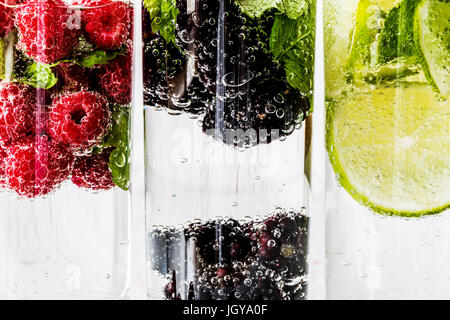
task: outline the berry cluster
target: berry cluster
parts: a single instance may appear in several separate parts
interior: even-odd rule
[[[46,63],[52,63],[66,57],[77,45],[80,32],[75,26],[70,27],[67,24],[70,19],[70,13],[60,0],[49,0],[43,1],[35,0],[31,0],[17,7],[16,12],[16,16],[15,23],[20,35],[18,45],[19,48],[25,52],[37,62]]]
[[[16,6],[0,6],[0,37],[4,38],[9,34],[18,35],[14,56],[14,69],[8,80],[0,81],[0,186],[21,196],[31,198],[48,195],[65,181],[70,180],[79,187],[92,190],[105,190],[115,187],[113,173],[109,166],[111,153],[116,149],[116,145],[105,144],[114,128],[116,122],[112,111],[115,106],[127,107],[131,102],[131,64],[132,58],[131,33],[133,10],[129,4],[111,0],[82,0],[73,2],[74,7],[67,6],[62,0],[38,0],[18,1]],[[42,83],[52,76],[56,79],[49,87],[38,82],[24,81],[29,74],[42,66],[36,73]],[[82,63],[85,56],[95,63]],[[45,74],[49,69],[52,75]]]
[[[170,109],[203,115],[202,128],[205,133],[229,145],[250,147],[260,143],[267,143],[291,134],[305,118],[310,108],[310,101],[306,95],[290,85],[287,80],[284,65],[275,59],[270,50],[270,36],[276,13],[276,9],[265,11],[260,17],[254,18],[244,13],[234,0],[213,1],[209,0],[199,0],[194,11],[188,8],[186,0],[176,0],[176,6],[179,12],[176,21],[176,34],[174,43],[166,41],[159,33],[148,32],[144,38],[146,44],[145,49],[144,67],[151,76],[146,79],[146,103],[151,106],[163,106]],[[144,30],[150,30],[151,21],[148,14]]]
[[[308,224],[308,218],[302,213],[277,209],[275,213],[264,218],[244,221],[239,221],[229,218],[224,218],[203,222],[190,223],[181,230],[173,228],[155,228],[151,234],[150,247],[153,268],[170,278],[164,290],[165,299],[217,300],[283,300],[304,298],[306,290],[306,247]],[[193,270],[191,275],[187,270]]]
[[[181,53],[174,43],[166,42],[162,37],[149,31],[150,18],[146,13],[143,18],[143,30],[147,30],[143,36],[145,45],[144,48],[144,97],[146,104],[156,107],[165,107],[173,114],[187,113],[194,116],[199,115],[205,112],[206,108],[213,100],[213,96],[200,80],[198,76],[188,71],[188,65],[189,61],[185,54]]]

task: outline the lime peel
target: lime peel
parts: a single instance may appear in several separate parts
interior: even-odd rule
[[[450,64],[450,54],[449,50],[450,42],[450,32],[448,26],[448,22],[450,18],[450,4],[448,1],[428,0],[423,0],[416,9],[414,23],[415,44],[420,63],[426,77],[433,89],[447,100],[450,89],[450,78],[448,68]],[[433,27],[429,24],[434,21]],[[439,30],[432,30],[434,27]]]
[[[450,150],[450,137],[445,135],[445,125],[450,122],[448,106],[436,100],[432,90],[423,85],[414,85],[414,87],[396,89],[387,87],[351,95],[346,100],[328,103],[326,143],[331,164],[341,186],[358,202],[376,212],[381,214],[408,217],[417,217],[440,213],[450,208],[450,161],[446,158]]]

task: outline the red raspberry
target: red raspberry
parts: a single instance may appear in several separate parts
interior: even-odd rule
[[[33,138],[28,138],[23,141],[8,147],[7,151],[8,155],[5,161],[7,184],[8,188],[17,192],[20,196],[24,196],[30,198],[47,195],[56,188],[69,177],[73,166],[74,158],[72,154],[65,148],[54,141],[49,141],[48,137],[44,135]]]
[[[85,156],[76,158],[72,175],[72,182],[79,187],[94,190],[106,190],[114,187],[114,185],[111,172],[108,167],[109,159],[112,149],[106,149],[100,154]]]
[[[36,105],[35,91],[23,84],[4,81],[0,83],[0,143],[7,144],[19,140],[26,136],[34,133],[35,121],[35,103]]]
[[[84,34],[87,39],[94,44],[97,48],[105,50],[110,50],[119,48],[125,41],[129,33],[130,26],[132,25],[132,9],[128,4],[121,2],[109,0],[102,0],[100,1],[93,1],[91,6],[98,5],[99,7],[84,9],[81,16],[82,28]]]
[[[131,54],[126,54],[128,55],[118,57],[106,65],[103,65],[98,74],[100,81],[100,85],[103,91],[116,103],[122,105],[129,104],[131,101],[131,63],[132,61]]]
[[[2,147],[0,145],[0,187],[5,187],[6,185],[6,174],[5,169],[6,169],[5,165],[5,161],[7,156],[7,154],[6,150]]]
[[[10,5],[15,4],[13,3],[9,3],[12,1],[8,0],[3,0],[0,4],[0,38],[4,38],[5,37],[13,30],[14,26],[14,8],[5,6],[3,3]]]
[[[22,50],[29,56],[35,60],[42,63],[52,63],[65,57],[77,46],[80,33],[79,26],[76,22],[76,12],[72,10],[60,0],[29,0],[28,2],[18,7],[16,11],[16,24],[20,35],[18,44],[18,48]]]
[[[62,143],[70,145],[71,150],[88,149],[100,143],[109,130],[111,122],[111,113],[109,109],[108,102],[99,94],[83,90],[75,93],[70,93],[59,97],[54,100],[50,111],[49,120],[49,131],[52,138]]]
[[[78,6],[82,8],[93,7],[97,6],[101,6],[105,1],[106,0],[72,0],[71,3],[74,6]],[[117,0],[112,0],[115,1],[119,1]]]

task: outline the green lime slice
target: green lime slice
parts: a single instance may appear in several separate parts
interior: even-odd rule
[[[449,68],[450,62],[450,30],[449,26],[450,16],[450,1],[446,0],[423,0],[417,8],[415,13],[414,30],[414,34],[417,52],[420,58],[420,62],[424,71],[425,75],[431,86],[441,94],[446,100],[449,94],[450,82]]]
[[[373,63],[373,53],[371,49],[371,44],[375,41],[375,37],[379,32],[380,27],[379,22],[380,21],[382,12],[379,6],[373,4],[371,0],[360,0],[358,3],[355,15],[355,25],[352,36],[351,46],[349,52],[349,69],[357,72],[367,66]]]
[[[392,87],[381,87],[374,89],[370,86],[358,89],[358,93],[353,93],[342,99],[328,104],[327,109],[327,146],[330,160],[339,182],[354,199],[378,213],[411,217],[438,213],[450,207],[450,136],[448,130],[450,119],[450,108],[448,103],[436,99],[433,91],[425,83],[415,83],[398,88]]]
[[[331,98],[340,96],[342,90],[346,87],[347,81],[346,77],[348,60],[348,54],[351,42],[351,36],[353,27],[351,21],[352,21],[356,5],[351,1],[346,0],[342,3],[334,1],[325,1],[323,5],[324,23],[324,28],[323,32],[324,38],[325,79],[326,97]],[[342,23],[342,21],[347,21],[350,23]]]

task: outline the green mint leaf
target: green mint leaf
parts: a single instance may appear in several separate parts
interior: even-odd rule
[[[276,15],[272,28],[270,38],[270,49],[276,60],[277,59],[284,55],[288,51],[296,46],[297,40],[301,35],[298,29],[299,28],[298,21],[293,19],[288,18],[286,15]]]
[[[301,91],[306,96],[312,97],[313,83],[313,63],[312,63],[301,57],[301,53],[294,50],[287,53],[285,60],[284,58],[285,64],[286,76],[289,84],[293,87]]]
[[[278,5],[279,10],[287,15],[288,18],[292,19],[296,19],[300,17],[300,16],[307,15],[311,6],[311,1],[313,0],[281,0],[281,1]]]
[[[287,81],[293,87],[299,90],[304,94],[311,97],[312,93],[314,62],[314,54],[315,20],[314,13],[310,12],[308,16],[295,19],[291,19],[285,14],[279,14],[275,16],[275,20],[272,29],[270,37],[270,49],[275,59],[284,65]]]
[[[128,190],[129,188],[130,175],[129,148],[117,147],[111,152],[109,164],[108,165],[111,171],[114,184],[124,190]]]
[[[122,53],[118,51],[107,51],[97,50],[92,52],[88,54],[81,57],[77,63],[82,66],[84,67],[91,68],[99,64],[106,64],[110,61],[114,59],[119,55]]]
[[[100,50],[96,50],[92,44],[93,43],[88,42],[84,37],[80,37],[78,45],[74,51],[72,56],[67,59],[64,59],[55,63],[55,65],[62,62],[68,62],[75,63],[83,67],[92,68],[98,65],[105,64],[114,59],[119,55],[127,53],[126,45],[124,45],[120,48],[116,50],[110,50],[106,51]]]
[[[130,164],[129,131],[130,109],[129,107],[115,106],[112,111],[113,125],[108,135],[99,147],[102,148],[114,147],[114,150],[111,152],[109,164],[108,164],[112,174],[112,180],[116,185],[124,190],[128,190],[130,178]]]
[[[414,17],[415,9],[421,0],[402,0],[393,8],[389,11],[384,22],[383,28],[380,32],[379,53],[378,63],[383,64],[398,58],[405,58],[413,56],[415,54],[414,31]]]
[[[101,145],[103,148],[112,147],[116,147],[122,145],[127,145],[128,133],[130,109],[129,107],[116,105],[112,109],[112,114],[113,124],[109,133],[106,137],[104,141]]]
[[[247,14],[251,17],[260,17],[263,12],[270,9],[275,8],[278,6],[280,0],[236,0],[236,1],[241,8],[243,12]]]
[[[106,64],[108,63],[122,53],[119,51],[105,51],[97,50],[73,59],[66,59],[58,61],[52,64],[46,64],[35,62],[29,64],[25,72],[21,75],[17,77],[16,81],[38,88],[49,89],[53,87],[57,83],[58,79],[53,72],[52,68],[64,62],[76,63],[84,67],[91,68],[100,64]],[[1,61],[0,59],[0,76],[1,74]],[[0,43],[0,45],[0,55],[2,48]]]
[[[92,150],[92,154],[97,155],[102,153],[103,152],[103,148],[100,146],[94,146]]]
[[[152,32],[159,33],[167,42],[171,42],[175,43],[175,29],[176,19],[179,12],[173,0],[144,0],[144,6],[150,15]]]
[[[296,19],[303,15],[306,15],[311,6],[311,0],[236,0],[243,12],[254,18],[256,17],[260,17],[262,13],[268,10],[273,8],[277,8],[280,12],[285,14],[292,19]]]
[[[24,75],[24,78],[18,80],[27,84],[37,88],[49,89],[57,83],[58,79],[54,74],[51,69],[53,65],[44,64],[42,63],[35,62],[30,65],[27,68]]]

